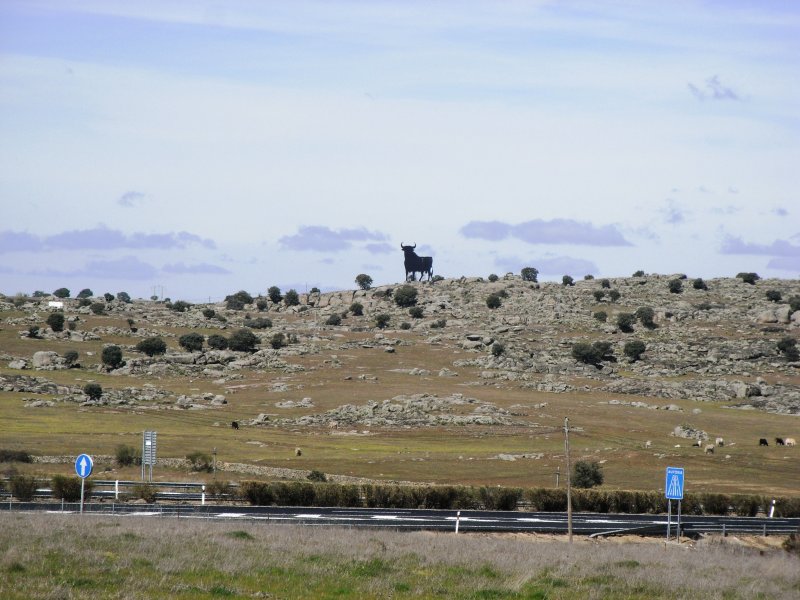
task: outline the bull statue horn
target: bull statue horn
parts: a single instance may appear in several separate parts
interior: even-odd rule
[[[403,249],[404,245],[401,241],[401,249]]]
[[[411,247],[416,248],[416,243]]]

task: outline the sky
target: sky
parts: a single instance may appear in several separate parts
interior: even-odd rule
[[[404,280],[402,244],[417,244],[417,254],[433,256],[433,273],[447,277],[500,275],[535,266],[544,282],[565,276],[629,276],[635,271],[709,278],[753,271],[764,277],[797,279],[800,267],[800,3],[768,0],[658,1],[350,1],[0,0],[0,292],[10,295],[63,288],[166,298],[214,302],[239,290],[262,294],[271,286],[300,291],[353,289],[356,274],[369,273],[376,286]]]

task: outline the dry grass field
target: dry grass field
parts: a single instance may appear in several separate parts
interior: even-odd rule
[[[323,325],[332,308],[312,306],[302,313],[272,306],[266,311],[213,309],[228,318],[225,324],[199,316],[202,305],[178,315],[159,302],[110,303],[106,315],[82,314],[70,300],[64,314],[78,317],[77,330],[96,333],[100,339],[76,342],[56,335],[34,340],[20,334],[30,323],[44,327],[48,311],[36,304],[18,308],[6,303],[0,314],[0,377],[30,376],[73,387],[96,381],[107,391],[155,386],[166,400],[88,405],[62,395],[0,390],[0,447],[46,456],[112,456],[120,443],[140,447],[142,430],[158,431],[158,457],[180,459],[193,452],[215,453],[224,479],[253,478],[234,464],[307,470],[380,480],[476,485],[553,486],[556,470],[564,471],[564,417],[570,419],[572,460],[596,460],[602,465],[607,489],[661,489],[666,465],[686,468],[687,491],[747,492],[783,495],[800,495],[800,448],[778,446],[758,447],[759,437],[800,436],[798,415],[729,408],[733,403],[690,397],[664,398],[611,393],[600,388],[618,380],[667,381],[679,387],[683,380],[726,379],[799,390],[800,376],[777,355],[738,359],[730,373],[709,373],[716,363],[699,359],[685,367],[686,354],[699,345],[724,348],[732,344],[764,344],[798,331],[790,326],[771,330],[753,323],[752,312],[763,304],[763,290],[743,284],[743,300],[730,282],[702,296],[664,294],[665,279],[636,286],[623,279],[612,284],[624,292],[616,304],[599,304],[590,297],[597,282],[581,282],[573,289],[549,284],[535,290],[517,280],[510,282],[416,285],[426,317],[417,321],[390,301],[364,296],[365,316],[348,315],[341,326]],[[451,399],[457,393],[475,403],[450,403],[447,416],[470,416],[481,403],[505,413],[510,424],[393,424],[280,422],[319,415],[347,404],[360,406],[416,393]],[[277,365],[206,371],[202,367],[168,362],[181,351],[176,338],[187,332],[228,335],[243,325],[245,314],[270,317],[273,328],[255,331],[262,339],[260,357]],[[594,310],[631,311],[644,302],[691,318],[665,318],[656,329],[638,328],[629,338],[590,318]],[[613,340],[619,360],[602,371],[577,367],[569,352],[575,340]],[[41,350],[79,351],[81,368],[53,370],[11,369],[8,365],[15,357],[29,360]],[[143,337],[128,331],[127,318],[166,339],[169,359],[148,358],[133,348]],[[683,423],[727,440],[711,455],[670,433]],[[100,354],[107,343],[121,345],[125,359],[142,365],[139,370],[108,372],[100,367]],[[476,331],[505,343],[505,356],[492,360],[489,348],[465,348],[464,337]],[[224,394],[227,404],[181,409],[174,402],[180,395]],[[138,468],[121,468],[101,457],[94,471],[99,478],[137,478]],[[622,357],[621,344],[636,337],[649,345],[644,360],[635,366]],[[153,471],[157,480],[203,479],[185,469],[160,465]],[[485,294],[505,286],[511,295],[496,312],[485,307]],[[71,472],[71,464],[17,465],[40,475]],[[690,311],[683,306],[702,301],[726,307],[725,318],[706,317],[714,311]],[[268,340],[278,330],[298,339],[281,350],[270,350]],[[392,315],[389,329],[376,329],[373,319],[379,311]],[[278,408],[277,402],[299,402],[308,397],[313,407]],[[779,282],[786,297],[800,289],[797,281]],[[524,367],[532,356],[551,372]],[[541,391],[542,383],[567,385],[562,391]],[[633,404],[670,405],[673,410],[653,410]],[[27,407],[32,400],[51,400],[53,406]],[[444,329],[429,328],[439,317],[447,320]],[[249,424],[260,414],[270,415],[264,424]],[[413,322],[410,330],[399,329],[401,321]],[[240,430],[230,428],[231,420],[241,422]]]
[[[192,519],[45,515],[4,513],[0,517],[0,597],[9,600],[67,600],[75,598],[175,599],[254,598],[308,598],[601,599],[788,599],[800,596],[800,561],[772,542],[714,538],[678,545],[658,541],[624,540],[580,541],[570,545],[565,540],[536,536],[501,536],[352,530],[267,524],[211,523]]]

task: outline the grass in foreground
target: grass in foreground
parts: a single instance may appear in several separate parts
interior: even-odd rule
[[[762,553],[755,549],[716,542],[703,542],[690,549],[650,541],[624,544],[614,541],[568,543],[525,536],[486,536],[335,529],[247,522],[238,523],[156,518],[13,514],[0,515],[0,597],[5,599],[72,598],[429,598],[535,598],[540,599],[585,598],[791,598],[800,594],[800,560],[779,550]]]

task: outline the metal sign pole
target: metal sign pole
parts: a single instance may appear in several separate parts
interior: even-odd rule
[[[668,542],[670,538],[671,520],[671,499],[667,499],[668,505],[668,516],[666,534],[666,539]]]
[[[84,489],[85,479],[81,477],[81,484],[80,505],[80,514],[82,514],[84,509]]]
[[[678,502],[677,525],[677,540],[679,544],[680,542],[681,526],[681,502],[682,502],[679,498]]]
[[[566,475],[567,481],[567,511],[568,529],[569,543],[572,543],[573,539],[572,518],[571,486],[571,471],[569,449],[569,431],[568,418],[565,417],[564,425],[565,437],[565,445],[566,463],[567,471]]]

